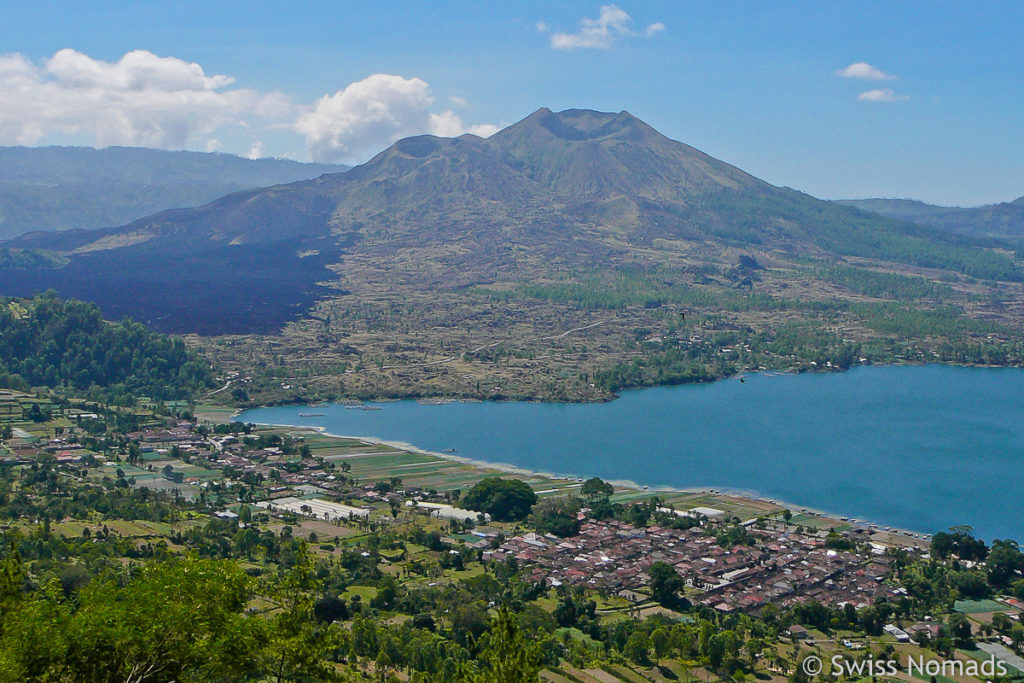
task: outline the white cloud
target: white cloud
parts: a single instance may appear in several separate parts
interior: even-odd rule
[[[548,31],[550,27],[546,22],[542,21],[538,21],[535,25],[537,31],[543,33]]]
[[[664,24],[660,22],[656,22],[651,24],[646,28],[645,32],[648,37],[652,36],[658,33],[665,31],[666,28]]]
[[[221,89],[232,83],[235,79],[224,75],[207,76],[199,65],[171,57],[163,58],[146,51],[138,50],[126,53],[116,64],[93,59],[72,49],[64,49],[57,52],[46,64],[47,71],[63,84],[75,88],[99,88],[115,90],[208,91]]]
[[[480,124],[476,125],[470,126],[464,131],[484,138],[488,137],[501,130],[501,126],[490,124]]]
[[[430,110],[434,102],[428,83],[420,79],[387,74],[374,74],[333,94],[321,97],[310,111],[302,115],[295,124],[295,130],[305,135],[308,149],[315,160],[324,162],[359,161],[402,137],[426,133],[449,137],[468,132],[480,135],[488,135],[496,131],[497,127],[486,125],[466,128],[459,116],[450,110],[437,113]]]
[[[874,89],[860,94],[857,98],[859,101],[878,102],[892,102],[909,100],[909,97],[904,95],[898,95],[891,89]]]
[[[887,74],[881,70],[865,62],[857,62],[835,72],[836,75],[846,78],[853,78],[871,80],[896,80],[895,76]]]
[[[123,145],[177,148],[203,144],[194,137],[207,135],[222,126],[245,124],[248,118],[283,120],[291,116],[292,106],[286,97],[278,93],[264,94],[247,88],[229,88],[234,79],[221,75],[208,76],[198,64],[141,50],[129,52],[116,62],[97,60],[74,50],[64,48],[38,66],[19,54],[0,55],[0,144],[32,144],[49,134],[85,137],[98,146]]]
[[[617,40],[624,37],[633,37],[639,35],[631,29],[632,19],[625,11],[614,5],[601,6],[598,18],[583,18],[580,22],[580,30],[576,33],[553,33],[550,39],[551,46],[556,49],[566,50],[582,48],[610,49]],[[663,31],[665,27],[659,21],[648,26],[645,33],[649,37]]]
[[[200,65],[173,57],[163,57],[144,50],[130,51],[116,61],[103,61],[66,48],[37,63],[20,54],[0,54],[0,145],[26,145],[69,142],[102,147],[116,145],[219,151],[226,147],[223,142],[244,129],[251,146],[232,150],[254,159],[264,156],[281,129],[301,133],[313,158],[328,161],[360,161],[402,136],[429,133],[452,137],[466,132],[487,136],[499,130],[495,125],[468,125],[451,109],[469,106],[463,97],[451,96],[448,110],[436,105],[428,84],[422,80],[378,73],[307,106],[297,106],[284,94],[236,87],[231,76],[206,73]]]

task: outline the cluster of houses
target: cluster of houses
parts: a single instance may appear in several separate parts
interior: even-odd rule
[[[870,605],[883,597],[897,597],[902,590],[883,581],[889,573],[887,556],[827,549],[823,537],[793,533],[791,529],[749,530],[755,544],[722,547],[708,530],[699,527],[683,530],[655,526],[640,528],[616,520],[588,521],[582,524],[579,534],[567,539],[532,533],[511,537],[495,549],[483,551],[483,560],[506,561],[513,557],[517,562],[533,566],[533,579],[552,585],[580,585],[628,595],[650,583],[649,566],[658,561],[669,563],[684,580],[692,600],[724,612],[756,612],[768,602],[784,606],[811,599],[833,607],[849,603],[858,608]]]
[[[354,488],[345,476],[340,476],[335,463],[316,457],[297,457],[273,446],[261,447],[246,443],[243,437],[231,434],[205,436],[190,422],[181,420],[168,426],[149,427],[125,435],[137,445],[141,458],[134,469],[101,453],[94,453],[83,447],[78,440],[85,434],[79,427],[70,427],[61,435],[48,440],[35,437],[7,439],[6,450],[0,449],[0,458],[19,463],[27,463],[36,458],[49,455],[62,464],[75,465],[87,454],[92,454],[99,463],[122,468],[135,486],[163,490],[177,487],[186,498],[197,495],[199,490],[213,483],[257,483],[266,490],[274,509],[323,519],[325,511],[331,520],[366,517],[370,507],[356,508],[332,503],[316,496],[346,497],[363,500],[367,504],[397,502],[408,507],[416,506],[413,512],[445,519],[486,521],[487,516],[442,503],[423,500],[426,495],[416,490],[397,491],[377,490],[372,482]],[[160,475],[168,464],[176,476],[173,482]],[[416,502],[407,500],[409,493],[420,495]],[[300,443],[302,436],[292,435]],[[85,414],[76,417],[97,417]],[[316,507],[322,503],[329,508]]]
[[[674,514],[694,515],[705,524],[684,530],[663,526],[637,527],[615,520],[600,521],[583,518],[579,534],[567,539],[532,532],[515,536],[492,548],[492,539],[483,539],[477,544],[485,561],[505,561],[511,558],[531,568],[533,579],[552,585],[580,585],[633,595],[650,583],[649,568],[656,561],[669,563],[684,580],[690,600],[724,612],[756,612],[767,603],[785,607],[808,599],[832,606],[850,604],[859,609],[884,598],[897,598],[902,589],[884,581],[889,574],[889,557],[876,551],[863,553],[827,548],[824,533],[796,532],[793,527],[777,525],[761,529],[748,524],[747,536],[754,543],[728,546],[720,545],[710,527],[726,514],[709,507]],[[331,463],[312,457],[297,459],[274,447],[256,448],[231,435],[204,437],[190,423],[183,421],[168,427],[144,430],[127,435],[138,441],[142,454],[176,452],[185,462],[176,460],[185,476],[180,485],[201,487],[209,481],[221,481],[226,467],[234,471],[229,476],[236,481],[257,479],[268,487],[269,499],[262,504],[265,508],[333,521],[368,517],[373,507],[353,507],[319,497],[334,494],[371,502],[399,502],[416,512],[446,519],[486,523],[487,517],[440,502],[408,501],[410,491],[376,490],[369,484],[354,492],[346,477],[337,476]],[[81,458],[81,447],[70,433],[33,447],[53,453],[58,459],[74,462]],[[202,470],[208,474],[196,476],[191,470]]]
[[[293,487],[314,486],[318,489],[331,489],[335,476],[326,470],[322,461],[311,457],[297,460],[292,456],[286,455],[277,447],[253,448],[233,434],[205,437],[195,431],[194,426],[187,422],[180,422],[173,427],[165,429],[151,429],[129,434],[129,438],[138,439],[143,454],[154,452],[165,454],[176,447],[181,457],[187,457],[194,463],[221,471],[227,468],[234,470],[239,478],[249,475],[267,484],[272,497],[290,495]],[[203,479],[199,477],[185,477],[184,484],[202,485]]]
[[[143,455],[154,451],[166,453],[176,446],[181,456],[221,472],[230,467],[233,479],[243,481],[252,477],[267,489],[269,508],[307,516],[332,520],[367,517],[369,508],[354,508],[312,496],[342,496],[364,500],[368,504],[398,501],[418,513],[446,519],[485,521],[490,517],[441,503],[422,501],[424,493],[414,489],[402,491],[376,491],[374,483],[361,484],[356,491],[344,476],[338,476],[336,465],[322,458],[310,457],[299,458],[286,454],[278,447],[255,448],[233,434],[203,438],[189,422],[182,422],[172,428],[140,431],[129,435],[139,441]],[[205,480],[194,476],[185,476],[183,484],[202,486]],[[420,494],[418,501],[406,500],[409,494]],[[302,436],[292,435],[293,440],[302,441]]]

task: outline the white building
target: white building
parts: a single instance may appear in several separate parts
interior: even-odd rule
[[[687,510],[676,510],[666,507],[659,507],[657,512],[668,513],[672,513],[680,517],[695,517],[702,516],[711,520],[718,520],[726,516],[726,512],[718,509],[707,507],[697,507]]]
[[[406,504],[407,507],[423,511],[427,511],[430,515],[442,519],[456,519],[464,523],[467,519],[474,522],[478,522],[479,515],[483,515],[485,522],[489,522],[491,518],[489,514],[477,512],[460,508],[445,504],[414,501],[408,501]]]

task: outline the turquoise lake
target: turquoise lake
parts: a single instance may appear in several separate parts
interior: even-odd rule
[[[735,490],[890,526],[930,533],[969,523],[982,538],[1024,538],[1024,370],[925,366],[860,367],[849,372],[793,375],[760,374],[708,384],[665,387],[624,392],[621,398],[606,404],[477,403],[425,405],[410,401],[380,403],[377,411],[352,410],[336,404],[316,408],[324,416],[300,417],[310,407],[292,406],[252,409],[237,418],[249,422],[323,427],[331,433],[406,442],[436,452],[454,448],[459,456],[560,474],[630,480],[648,486],[699,487]]]

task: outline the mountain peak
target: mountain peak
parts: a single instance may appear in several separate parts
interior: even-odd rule
[[[549,135],[555,138],[568,141],[580,141],[600,139],[619,134],[625,131],[652,131],[648,126],[625,110],[617,113],[603,112],[586,109],[569,109],[558,112],[554,112],[543,106],[532,114],[505,130],[513,132],[527,130],[536,134]],[[503,131],[496,134],[502,137]]]
[[[685,196],[723,188],[735,189],[759,183],[756,179],[687,145],[667,138],[625,110],[615,113],[581,109],[568,109],[557,113],[543,107],[529,116],[488,138],[486,143],[521,173],[558,193],[575,199],[599,197],[610,199],[620,196],[684,200]]]
[[[119,228],[61,236],[35,235],[10,246],[51,249],[70,261],[64,268],[0,274],[18,284],[20,294],[58,286],[64,295],[95,297],[109,310],[160,324],[168,330],[260,331],[279,325],[326,292],[319,283],[337,280],[336,268],[345,261],[373,282],[395,262],[432,264],[428,269],[403,271],[406,281],[447,287],[502,278],[546,277],[545,263],[585,266],[628,253],[637,244],[651,249],[660,240],[735,246],[741,244],[815,255],[835,247],[838,227],[854,223],[880,242],[894,227],[881,217],[874,218],[772,186],[694,148],[664,136],[625,110],[614,113],[575,108],[557,112],[544,108],[486,139],[470,135],[452,138],[423,135],[402,139],[357,168],[297,183],[231,194],[204,206],[154,215]],[[215,298],[218,306],[253,312],[225,322],[205,313]],[[189,297],[172,294],[166,282],[189,281]],[[266,299],[268,305],[258,310],[244,302]],[[876,251],[864,248],[859,252],[874,258]],[[202,296],[207,307],[193,305]],[[273,300],[265,295],[272,282]]]

